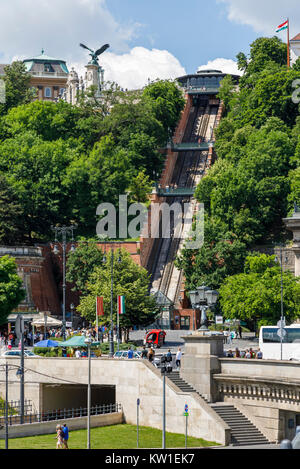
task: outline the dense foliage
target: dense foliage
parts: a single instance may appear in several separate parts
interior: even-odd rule
[[[119,253],[112,253],[112,251],[108,254],[106,262],[102,263],[101,267],[95,267],[89,277],[86,288],[87,294],[81,297],[80,305],[77,309],[83,317],[87,318],[91,322],[95,322],[95,301],[97,296],[104,296],[104,316],[99,318],[99,325],[110,325],[111,297],[111,264],[113,255],[113,277],[114,281],[113,312],[114,324],[116,324],[117,306],[117,296],[121,295],[125,296],[125,305],[126,313],[120,316],[120,327],[128,331],[130,327],[142,325],[147,326],[153,322],[158,312],[155,300],[153,296],[149,296],[149,277],[147,271],[135,263],[128,252],[122,249]]]
[[[146,202],[145,190],[150,190],[154,171],[159,172],[162,168],[164,156],[157,150],[165,145],[169,131],[174,129],[184,105],[184,101],[181,90],[172,81],[158,81],[137,92],[124,92],[114,85],[108,86],[101,100],[96,102],[91,95],[81,98],[77,107],[64,102],[29,101],[33,97],[28,88],[28,76],[22,64],[16,63],[7,69],[5,79],[7,84],[8,102],[0,111],[0,179],[6,183],[0,194],[0,239],[7,243],[13,242],[12,232],[16,235],[15,239],[22,243],[31,243],[35,241],[48,241],[52,235],[50,225],[78,223],[78,235],[95,236],[97,220],[96,211],[98,205],[104,202],[112,203],[118,209],[119,195],[128,193],[132,201]],[[18,226],[12,227],[9,218],[4,225],[1,213],[6,211],[6,200],[10,201],[10,213],[19,212],[18,223],[22,228],[17,237]],[[14,81],[16,74],[19,79]]]
[[[295,90],[294,81],[300,78],[299,63],[288,71],[286,63],[286,45],[277,38],[259,38],[252,45],[249,59],[244,53],[238,54],[238,66],[243,72],[238,89],[234,85],[231,77],[226,77],[222,82],[220,96],[225,106],[225,114],[217,130],[216,152],[218,160],[201,181],[196,191],[197,201],[205,203],[206,219],[204,247],[197,252],[185,250],[178,263],[185,271],[189,288],[193,288],[204,282],[217,289],[228,276],[242,272],[247,251],[254,249],[256,245],[273,245],[288,238],[282,219],[293,212],[294,202],[300,204],[300,137],[299,103],[291,98]]]
[[[220,289],[220,302],[222,310],[227,318],[233,319],[250,320],[258,321],[260,325],[276,325],[281,315],[281,270],[279,265],[275,263],[274,256],[258,255],[247,256],[243,273],[227,278]],[[300,284],[291,272],[283,272],[283,312],[285,316],[290,323],[299,318],[300,314]]]
[[[22,287],[22,282],[21,278],[17,275],[17,266],[14,259],[8,256],[4,256],[0,258],[0,325],[5,324],[9,315],[19,304],[25,297],[25,293]]]

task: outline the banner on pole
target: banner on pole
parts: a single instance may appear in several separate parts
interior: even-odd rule
[[[103,297],[97,297],[96,301],[97,317],[102,316],[104,316],[104,310]]]
[[[118,296],[118,314],[121,315],[125,314],[125,296]]]

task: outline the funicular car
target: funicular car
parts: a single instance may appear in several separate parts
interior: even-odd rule
[[[166,332],[162,330],[158,329],[157,330],[153,330],[147,331],[145,338],[145,344],[147,347],[160,348],[164,345],[165,342]]]

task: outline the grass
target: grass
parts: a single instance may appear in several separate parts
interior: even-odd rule
[[[135,425],[124,425],[96,428],[91,429],[91,449],[133,449],[137,448],[137,430]],[[9,449],[56,449],[56,434],[49,435],[11,439],[9,441]],[[162,448],[162,431],[147,427],[140,427],[139,432],[139,448]],[[86,449],[87,443],[87,434],[86,430],[70,431],[69,449]],[[185,448],[185,435],[168,433],[166,435],[166,448]],[[191,437],[188,437],[188,448],[196,448],[214,446],[218,446],[217,443],[207,441]],[[0,440],[0,449],[4,447],[4,440]]]

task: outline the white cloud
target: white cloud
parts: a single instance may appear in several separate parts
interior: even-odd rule
[[[205,65],[198,66],[198,70],[208,70],[206,69],[219,70],[225,73],[239,75],[241,75],[241,71],[238,69],[237,62],[234,61],[230,59],[221,58],[217,58],[209,62]]]
[[[185,70],[174,56],[169,51],[154,49],[150,50],[143,47],[135,47],[130,52],[119,55],[109,52],[105,53],[100,59],[101,64],[105,70],[105,80],[117,82],[123,89],[137,89],[142,87],[147,84],[148,80],[163,79],[173,79],[186,74]],[[74,68],[78,71],[79,76],[84,76],[85,72],[84,65],[79,63],[73,64]]]
[[[275,35],[276,27],[290,17],[291,34],[295,35],[300,32],[300,23],[299,8],[299,0],[285,0],[283,3],[282,0],[217,0],[221,3],[226,4],[229,19],[234,22],[250,26],[257,32],[269,35]],[[284,32],[279,34],[284,38],[286,37],[286,33]]]
[[[0,33],[0,63],[8,63],[13,60],[21,60],[39,55],[43,47],[46,55],[66,60],[69,68],[74,67],[80,75],[84,76],[85,72],[84,66],[90,59],[88,52],[79,47],[80,41],[91,48],[97,48],[108,42],[112,47],[100,57],[100,62],[105,69],[105,80],[117,82],[121,87],[130,89],[141,87],[147,83],[149,77],[152,80],[158,78],[164,79],[173,78],[185,74],[185,71],[176,58],[166,50],[148,49],[141,47],[134,47],[131,51],[129,45],[136,36],[141,26],[137,23],[123,24],[116,21],[107,7],[107,0],[38,0],[0,0],[0,18],[5,19],[1,24]]]
[[[83,60],[86,54],[79,46],[80,41],[92,47],[98,48],[105,43],[110,43],[113,50],[120,53],[129,50],[128,42],[134,38],[140,26],[136,23],[126,24],[119,24],[109,11],[106,5],[106,0],[38,0],[0,0],[0,9],[1,26],[0,31],[0,62],[9,62],[15,55],[30,57],[38,55],[43,47],[47,55],[68,60]]]

